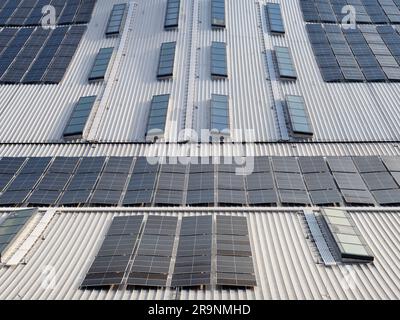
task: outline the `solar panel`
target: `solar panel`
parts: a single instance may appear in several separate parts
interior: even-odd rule
[[[248,201],[249,205],[276,205],[278,202],[278,198],[275,190],[271,189],[271,190],[253,190],[248,191]]]
[[[179,24],[179,22],[180,0],[167,0],[167,5],[165,18],[164,25],[164,29],[168,30],[178,28]]]
[[[113,54],[114,48],[112,47],[108,47],[110,48],[101,48],[95,59],[93,66],[88,78],[89,81],[99,81],[104,80],[110,61]]]
[[[7,174],[12,175],[16,174],[24,162],[25,162],[26,158],[15,158],[5,157],[0,160],[0,174]]]
[[[130,171],[132,165],[133,159],[132,157],[110,157],[103,171],[103,172],[108,173],[114,173],[125,174],[127,175]]]
[[[292,56],[288,47],[275,47],[274,50],[276,56],[279,75],[282,81],[283,80],[293,80],[297,79],[297,75],[295,70],[293,61]]]
[[[305,174],[304,177],[305,183],[309,191],[325,190],[336,189],[335,181],[330,173],[312,173],[310,174]]]
[[[3,191],[3,190],[12,179],[13,177],[13,175],[7,174],[0,174],[0,192]]]
[[[279,172],[296,173],[300,173],[300,168],[296,158],[294,157],[272,157],[272,161],[273,167],[274,172]]]
[[[127,4],[125,3],[121,3],[123,4],[117,4],[113,6],[108,23],[106,31],[106,36],[116,36],[120,34],[121,28],[126,15]]]
[[[372,193],[377,202],[381,205],[399,205],[400,203],[400,190],[398,189],[393,189],[389,190],[380,190],[372,191]]]
[[[393,157],[385,156],[387,157],[382,157],[382,159],[385,165],[389,171],[400,172],[400,157],[396,157],[392,156]],[[0,168],[1,166],[1,160],[0,162]]]
[[[377,172],[373,173],[370,173],[362,174],[362,176],[364,180],[367,185],[369,190],[380,190],[397,189],[398,187],[391,175],[387,172]]]
[[[126,217],[115,217],[105,237],[102,245],[95,259],[87,273],[85,278],[80,287],[98,287],[118,285],[122,284],[123,278],[133,254],[139,235],[143,219],[143,216],[128,216]]]
[[[12,244],[15,240],[21,233],[24,228],[29,222],[36,213],[38,209],[27,209],[25,210],[20,210],[10,213],[0,224],[0,261],[4,254]]]
[[[355,190],[341,189],[342,196],[343,196],[345,200],[348,204],[361,205],[370,205],[374,204],[374,200],[372,196],[369,191],[365,190]]]
[[[299,96],[287,95],[286,98],[286,102],[287,114],[290,121],[291,130],[294,137],[298,137],[296,136],[303,137],[312,137],[314,133],[313,132],[310,119],[307,111],[303,97]]]
[[[157,164],[152,164],[150,163],[148,158],[144,157],[140,157],[136,159],[134,166],[133,172],[134,174],[143,173],[147,173],[158,172],[159,168],[159,165]]]
[[[254,269],[252,259],[252,253],[248,233],[247,219],[244,217],[222,216],[216,216],[217,227],[216,229],[217,261],[216,265],[217,279],[217,285],[224,286],[236,286],[253,287],[257,285],[254,273]]]
[[[167,95],[161,95],[153,96],[150,108],[149,118],[146,132],[146,136],[154,136],[163,135],[165,131],[168,110],[170,95],[166,94]]]
[[[282,16],[280,4],[272,3],[267,3],[265,7],[266,11],[267,22],[271,33],[282,34],[286,33],[285,32]]]
[[[225,0],[211,0],[211,26],[214,28],[225,28]]]
[[[168,42],[162,44],[160,52],[159,65],[158,64],[157,78],[158,80],[171,79],[173,76],[174,65],[176,46],[176,42]]]
[[[127,281],[127,285],[165,287],[167,285],[167,281],[174,243],[177,224],[177,217],[155,216],[149,216],[136,254],[134,260],[132,267],[129,272],[129,276]]]
[[[81,97],[78,102],[75,106],[63,134],[64,139],[77,139],[83,137],[86,125],[97,97],[95,96],[90,96],[88,97]]]
[[[323,157],[299,157],[298,159],[301,169],[302,173],[314,173],[329,172],[328,166],[327,165]]]
[[[327,162],[332,172],[354,173],[357,173],[358,171],[351,157],[327,157]]]
[[[194,217],[186,217],[182,218],[180,237],[176,258],[174,272],[171,285],[173,287],[190,287],[211,284],[211,278],[212,234],[212,230],[213,220],[212,216],[196,216]]]
[[[37,157],[35,158],[29,158],[27,162],[25,164],[20,172],[21,175],[24,174],[43,173],[46,169],[51,160],[51,158],[47,157],[45,158]]]
[[[56,157],[52,163],[48,171],[54,173],[59,173],[72,174],[75,170],[79,161],[79,158],[69,157]]]
[[[310,204],[310,202],[307,191],[301,190],[291,190],[279,189],[278,191],[281,202],[284,205],[306,205]]]
[[[340,194],[336,189],[332,189],[330,190],[324,190],[310,191],[309,193],[313,204],[318,205],[327,205],[340,204],[343,202]]]
[[[353,157],[353,160],[358,169],[359,172],[361,173],[382,172],[386,172],[386,169],[383,164],[379,157]]]
[[[228,77],[227,64],[227,55],[226,44],[223,42],[217,42],[213,41],[211,45],[211,78],[214,79],[219,79],[226,78]]]
[[[301,174],[295,173],[290,173],[276,172],[275,175],[277,185],[278,189],[289,190],[306,190],[306,188],[302,177]]]
[[[99,174],[102,169],[105,161],[105,157],[83,157],[76,172],[76,174],[90,173],[95,173]]]
[[[246,176],[247,184],[247,190],[267,190],[274,189],[274,183],[272,173],[268,172],[270,173],[256,173],[249,175]]]

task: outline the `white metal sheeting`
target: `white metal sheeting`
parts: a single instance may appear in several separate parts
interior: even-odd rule
[[[311,143],[299,144],[282,143],[260,144],[190,144],[111,144],[12,144],[0,145],[0,156],[5,157],[21,157],[60,156],[74,157],[75,156],[156,156],[171,157],[190,156],[195,157],[218,156],[303,156],[358,156],[379,155],[396,156],[400,155],[400,149],[398,144],[386,143],[366,143],[360,144],[356,143],[320,144]]]
[[[104,112],[88,136],[95,141],[112,142],[143,142],[151,97],[157,94],[170,93],[172,101],[168,115],[165,141],[179,142],[179,131],[184,128],[198,131],[209,127],[209,108],[211,94],[228,94],[230,98],[231,129],[253,129],[255,141],[266,142],[280,139],[278,120],[275,108],[277,101],[283,99],[285,94],[300,94],[304,96],[315,132],[314,141],[399,141],[400,135],[397,125],[400,121],[398,98],[400,94],[400,84],[390,83],[371,84],[361,83],[328,84],[323,82],[309,43],[298,0],[285,1],[271,0],[267,1],[281,3],[286,32],[285,36],[273,36],[266,32],[264,6],[267,0],[226,0],[226,28],[222,30],[212,30],[210,20],[211,5],[210,0],[189,0],[181,2],[179,28],[174,31],[164,31],[163,26],[166,4],[166,0],[138,0],[129,3],[135,6],[135,14],[126,22],[127,34],[127,43],[123,50],[115,80],[112,84]],[[113,4],[122,2],[118,0],[98,0],[91,23],[61,85],[0,85],[0,142],[40,142],[59,141],[73,106],[82,95],[101,95],[103,84],[88,84],[86,80],[95,55],[101,47],[117,46],[119,39],[105,38],[104,33]],[[271,78],[268,72],[266,57],[274,45],[290,46],[298,76],[297,82],[281,82]],[[212,41],[222,41],[227,42],[228,80],[210,80],[210,46]],[[157,81],[156,74],[161,43],[176,40],[177,46],[173,81]],[[234,141],[243,141],[241,134],[233,132],[232,137]]]
[[[318,263],[314,245],[308,238],[303,215],[297,211],[270,210],[260,211],[237,209],[220,209],[217,214],[243,215],[248,217],[252,245],[258,286],[254,290],[242,289],[182,290],[178,298],[183,299],[351,299],[400,299],[400,251],[398,233],[400,226],[400,213],[388,211],[355,211],[351,214],[375,256],[374,264],[358,265],[340,265],[328,267]],[[188,215],[216,213],[211,210],[164,210],[150,209],[125,211],[89,211],[63,212],[55,216],[44,233],[44,240],[40,240],[26,257],[27,264],[9,268],[0,268],[0,299],[171,299],[174,293],[167,289],[149,289],[120,291],[110,290],[80,290],[79,286],[99,247],[107,227],[114,215],[144,214]]]

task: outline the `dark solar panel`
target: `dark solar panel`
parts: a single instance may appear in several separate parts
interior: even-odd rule
[[[254,270],[252,258],[252,252],[248,232],[247,218],[243,217],[223,216],[218,215],[216,219],[217,225],[216,231],[217,259],[216,267],[217,277],[217,285],[226,286],[247,286],[252,287],[257,285],[254,274]]]
[[[130,216],[128,217],[115,217],[108,231],[101,247],[95,259],[87,273],[85,278],[80,287],[98,287],[120,285],[122,281],[135,247],[141,227],[143,216]]]
[[[177,253],[174,272],[171,285],[173,287],[190,287],[204,285],[209,285],[211,282],[211,276],[212,236],[213,216],[195,216],[193,217],[186,217],[182,218],[180,237]]]
[[[135,257],[133,266],[129,272],[129,276],[127,281],[127,285],[165,287],[167,284],[168,275],[170,266],[176,231],[178,219],[176,217],[158,216],[149,216]]]

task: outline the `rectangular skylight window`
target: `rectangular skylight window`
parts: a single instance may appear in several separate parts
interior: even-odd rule
[[[270,32],[273,33],[284,34],[285,30],[282,17],[280,5],[275,3],[267,3],[266,6],[266,14]]]
[[[101,48],[96,58],[92,69],[88,79],[90,81],[95,81],[104,80],[113,52],[114,48],[110,47],[111,48]]]
[[[8,249],[12,243],[18,236],[24,228],[27,223],[37,211],[37,209],[28,209],[24,210],[20,210],[9,214],[0,224],[0,261],[2,256]]]
[[[226,78],[227,78],[228,74],[227,73],[227,63],[226,44],[222,42],[212,42],[211,51],[211,76],[213,79]]]
[[[153,139],[159,136],[164,134],[168,110],[170,94],[166,94],[162,95],[153,96],[150,109],[150,113],[146,133],[146,137]]]
[[[64,131],[63,135],[65,139],[73,139],[82,138],[85,127],[93,106],[97,96],[90,96],[88,97],[81,97],[74,109],[71,115],[69,122]]]
[[[275,47],[275,52],[278,65],[278,71],[281,79],[284,80],[293,80],[297,79],[297,75],[295,70],[294,65],[291,54],[289,48],[285,47]]]
[[[117,4],[113,7],[108,24],[106,31],[106,36],[118,36],[120,33],[124,18],[125,18],[126,14],[127,4],[123,3],[124,4]]]
[[[335,242],[338,253],[342,262],[366,263],[371,262],[375,259],[374,258],[363,237],[347,212],[339,209],[328,209],[326,208],[321,211],[325,222]]]
[[[230,124],[229,117],[229,107],[228,96],[224,95],[219,95],[213,94],[211,100],[211,130],[213,133],[229,135]]]
[[[212,21],[211,23],[213,28],[225,28],[225,0],[212,0],[211,5],[211,11]]]
[[[161,47],[159,64],[158,68],[157,77],[160,80],[169,79],[173,77],[174,63],[175,58],[176,42],[170,42],[166,43],[163,43]]]
[[[286,95],[286,101],[287,113],[290,123],[291,130],[294,137],[313,137],[313,132],[310,119],[307,111],[305,105],[304,100],[302,96]]]
[[[167,2],[167,6],[165,19],[164,28],[167,30],[178,28],[179,22],[180,1],[181,0],[168,0]]]

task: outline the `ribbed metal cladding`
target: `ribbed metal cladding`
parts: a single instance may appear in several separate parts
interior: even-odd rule
[[[191,211],[180,210],[160,211],[156,209],[146,209],[145,214],[180,216],[216,214],[238,215],[248,217],[255,269],[258,285],[253,289],[182,290],[179,299],[215,299],[394,299],[400,298],[399,258],[400,250],[397,245],[400,222],[400,211],[355,211],[350,213],[375,256],[374,264],[358,265],[339,265],[328,267],[317,263],[314,246],[307,238],[302,214],[294,210],[288,211],[270,209],[269,211],[234,209],[213,211],[200,209]],[[170,289],[149,289],[118,291],[112,290],[80,290],[79,286],[101,243],[101,239],[113,216],[121,215],[144,214],[144,211],[130,210],[119,211],[66,211],[53,218],[44,233],[44,240],[39,240],[26,258],[27,265],[19,265],[15,268],[0,268],[0,299],[132,299],[171,299],[173,295]],[[46,268],[53,267],[56,275],[54,287],[47,288],[43,286]]]
[[[210,18],[211,7],[210,0],[190,0],[181,2],[179,28],[174,31],[164,31],[163,24],[165,14],[166,0],[138,0],[130,4],[137,6],[134,15],[126,24],[128,39],[107,104],[107,108],[95,133],[95,140],[107,142],[126,142],[143,141],[151,96],[170,92],[173,104],[169,111],[165,141],[175,142],[179,140],[179,130],[186,128],[198,130],[210,127],[209,105],[211,94],[229,94],[232,128],[242,130],[253,129],[255,141],[266,142],[279,140],[279,133],[266,63],[266,50],[272,50],[263,43],[290,47],[298,77],[296,82],[278,82],[282,94],[303,95],[310,115],[315,133],[313,140],[322,142],[341,141],[394,141],[400,138],[397,125],[400,121],[400,112],[397,105],[400,88],[400,83],[323,83],[308,38],[298,0],[288,1],[268,0],[226,0],[226,29],[212,30]],[[86,80],[98,48],[116,46],[118,38],[106,38],[104,33],[112,6],[120,1],[98,0],[92,20],[62,83],[58,85],[4,85],[0,87],[0,142],[38,142],[59,141],[73,106],[81,96],[94,95],[102,93],[102,84],[88,84]],[[173,81],[157,81],[156,74],[161,43],[176,40],[177,48]],[[210,46],[212,41],[221,41],[227,43],[228,80],[210,80]],[[269,35],[265,27],[266,19],[263,7],[267,2],[280,3],[286,31],[284,36]],[[239,134],[233,133],[231,138],[235,141],[244,140]]]
[[[252,156],[337,156],[400,155],[400,149],[398,144],[394,143],[346,143],[330,144],[326,143],[316,144],[312,143],[296,144],[285,143],[257,144],[248,144],[244,145],[232,144],[201,144],[203,145],[191,144],[186,145],[178,144],[118,144],[107,143],[103,144],[0,144],[0,155],[4,157],[19,157],[60,156],[146,156],[169,157],[184,157],[231,156],[235,157]]]

